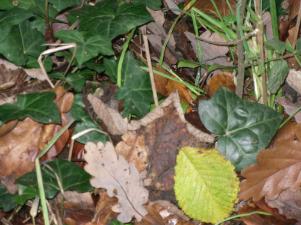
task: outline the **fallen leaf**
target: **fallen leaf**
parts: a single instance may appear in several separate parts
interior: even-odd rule
[[[265,198],[265,201],[270,207],[278,209],[279,213],[289,219],[294,219],[300,222],[301,222],[301,194],[300,190],[293,191],[289,189],[282,191],[277,198],[273,199]]]
[[[168,224],[179,225],[193,225],[193,224],[187,216],[185,216],[183,212],[170,202],[162,200],[158,200],[158,201],[151,202],[146,206],[148,213],[142,220],[141,222],[135,222],[135,225],[164,225]]]
[[[210,15],[212,15],[216,17],[218,17],[218,15],[212,3],[212,1],[208,0],[198,0],[193,6],[204,12]],[[223,1],[220,0],[216,1],[215,2],[215,3],[219,12],[222,16],[228,16],[230,15],[230,11],[227,1]],[[234,13],[236,12],[236,4],[235,0],[230,0],[229,3]],[[187,2],[189,2],[188,0]]]
[[[284,107],[285,112],[290,116],[293,115],[300,106],[299,104],[295,103],[295,104],[290,101],[290,100],[285,97],[281,97],[277,99],[277,102]],[[298,113],[294,115],[294,118],[297,123],[301,123],[301,112],[298,112]]]
[[[174,182],[174,169],[177,154],[180,148],[185,146],[202,147],[208,146],[208,143],[212,143],[215,139],[210,135],[199,130],[186,121],[181,108],[178,94],[173,93],[158,107],[139,121],[134,121],[130,122],[131,128],[123,137],[123,141],[117,144],[116,149],[119,153],[123,155],[126,159],[135,164],[137,168],[142,169],[147,168],[147,176],[148,186],[151,191],[151,199],[155,200],[159,199],[174,200],[173,188]]]
[[[286,81],[290,87],[294,89],[294,90],[300,94],[301,94],[301,72],[299,71],[297,71],[293,69],[291,69],[288,74],[286,80]]]
[[[299,190],[301,182],[301,150],[300,146],[301,136],[301,125],[292,122],[280,129],[271,146],[266,150],[260,152],[257,157],[257,163],[249,167],[242,171],[242,176],[247,178],[241,182],[240,189],[240,199],[247,200],[252,199],[256,202],[263,198],[274,199],[278,197],[281,192],[287,189],[294,191]]]
[[[143,186],[142,175],[137,170],[133,164],[127,162],[123,157],[116,154],[114,147],[109,141],[105,145],[100,142],[96,144],[90,142],[85,145],[86,153],[83,155],[87,163],[84,169],[94,177],[90,181],[93,186],[97,188],[105,188],[110,197],[114,196],[118,198],[118,206],[115,206],[113,211],[119,212],[117,219],[123,222],[130,222],[133,216],[139,221],[145,216],[147,212],[143,205],[148,201],[148,191]]]
[[[87,98],[92,106],[94,111],[97,115],[102,121],[106,127],[109,133],[113,135],[121,135],[125,133],[128,129],[128,121],[127,119],[122,117],[120,113],[116,110],[110,107],[104,103],[101,99],[89,94]]]
[[[211,97],[216,93],[219,88],[224,87],[225,87],[234,92],[236,87],[234,83],[234,78],[232,73],[226,72],[217,72],[219,73],[215,73],[212,77],[208,79],[205,88],[206,91],[208,96]]]

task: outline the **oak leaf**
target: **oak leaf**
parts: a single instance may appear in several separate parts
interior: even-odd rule
[[[260,152],[257,157],[257,163],[249,167],[242,171],[242,176],[246,178],[246,180],[242,181],[240,187],[240,198],[244,200],[251,199],[258,201],[264,197],[266,198],[273,199],[277,198],[281,192],[287,189],[294,191],[298,190],[300,188],[301,180],[301,125],[294,123],[289,123],[279,131],[272,145],[266,150]]]
[[[90,142],[85,145],[86,153],[83,155],[87,163],[85,170],[93,176],[90,182],[95,188],[105,188],[110,197],[114,196],[118,198],[118,206],[114,207],[114,211],[119,212],[118,219],[122,222],[130,222],[133,216],[139,221],[145,216],[147,212],[143,205],[148,201],[148,191],[143,186],[142,175],[137,170],[134,165],[126,161],[123,156],[118,156],[115,151],[114,146],[109,141],[105,145],[100,142],[96,144]]]

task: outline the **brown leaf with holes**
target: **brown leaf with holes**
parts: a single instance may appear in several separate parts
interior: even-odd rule
[[[263,198],[273,199],[277,198],[282,191],[289,189],[295,191],[300,189],[301,179],[301,125],[292,122],[281,128],[270,147],[266,150],[262,150],[257,157],[257,163],[249,167],[242,171],[242,176],[247,178],[241,182],[240,189],[240,199],[247,200],[252,199],[256,202]]]
[[[147,183],[151,192],[151,198],[154,200],[161,199],[170,200],[174,200],[173,189],[174,179],[174,168],[176,161],[176,157],[179,149],[184,146],[203,147],[208,146],[208,143],[212,143],[215,139],[210,135],[199,130],[186,121],[180,105],[179,96],[175,93],[173,93],[158,107],[139,121],[136,129],[133,129],[123,136],[123,142],[120,142],[115,149],[128,160],[136,165],[136,167],[140,169],[147,168]]]
[[[193,225],[193,224],[187,216],[185,216],[183,212],[174,205],[167,201],[160,200],[152,202],[151,202],[146,206],[148,213],[143,219],[141,222],[136,222],[133,224],[138,225],[164,225],[168,224],[179,225]]]
[[[205,89],[206,91],[208,96],[211,97],[216,93],[219,88],[224,87],[225,87],[234,92],[235,91],[235,87],[233,74],[232,74],[228,72],[217,72],[219,73],[215,73],[212,77],[207,80],[207,86],[206,84]]]

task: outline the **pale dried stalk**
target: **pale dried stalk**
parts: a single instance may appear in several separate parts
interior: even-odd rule
[[[143,34],[143,38],[145,49],[146,56],[148,68],[150,77],[152,90],[154,102],[155,102],[155,106],[158,107],[159,105],[157,93],[156,89],[156,85],[155,84],[153,70],[151,60],[149,48],[148,39],[146,34]]]

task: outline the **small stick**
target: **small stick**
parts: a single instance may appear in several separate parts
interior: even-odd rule
[[[151,60],[149,48],[148,39],[146,34],[143,34],[143,38],[145,49],[146,56],[148,68],[150,77],[152,90],[153,94],[153,98],[155,103],[155,106],[158,107],[159,105],[157,93],[156,89],[156,85],[155,84],[153,70]]]

